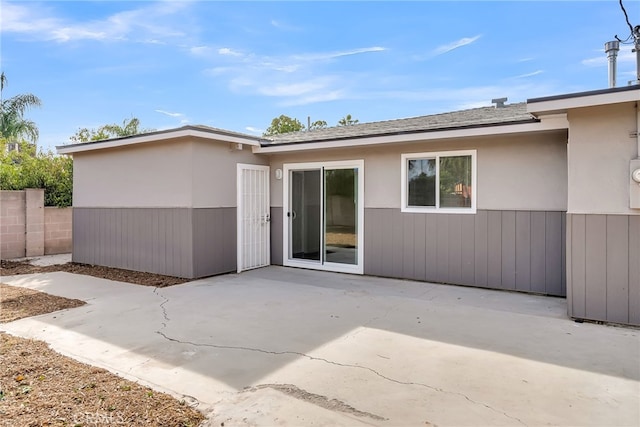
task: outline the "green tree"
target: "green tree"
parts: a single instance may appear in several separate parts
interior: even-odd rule
[[[0,75],[0,136],[11,143],[22,142],[25,140],[35,143],[39,136],[39,131],[37,125],[31,120],[25,119],[24,115],[29,108],[41,106],[41,100],[36,96],[30,93],[17,95],[5,100],[3,96],[4,89],[7,85],[7,78],[3,71]]]
[[[273,119],[270,126],[266,130],[263,134],[263,136],[268,136],[282,134],[304,130],[305,126],[297,119],[285,115],[281,115]]]
[[[22,190],[28,188],[43,188],[45,192],[45,206],[67,207],[72,205],[73,161],[71,157],[56,155],[50,151],[37,153],[34,144],[27,145],[25,149],[8,151],[6,146],[8,140],[0,137],[0,190]]]
[[[337,126],[348,126],[353,125],[359,123],[359,119],[353,119],[351,115],[347,114],[346,116],[342,118],[338,121]]]
[[[322,120],[317,120],[319,121],[314,121],[314,122],[310,124],[309,130],[320,129],[326,128],[328,126],[326,121]]]
[[[138,118],[133,117],[130,119],[125,119],[121,125],[115,124],[109,124],[101,126],[96,129],[80,128],[74,135],[69,138],[75,143],[89,142],[129,136],[151,131],[150,129],[140,129],[140,122]]]

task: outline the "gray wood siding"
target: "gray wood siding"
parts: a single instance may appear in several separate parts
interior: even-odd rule
[[[385,208],[381,209],[367,208],[365,212],[365,255],[364,268],[365,274],[500,289],[505,289],[564,296],[566,287],[564,254],[565,224],[565,212],[505,211],[478,211],[475,215],[403,213],[398,209]]]
[[[225,208],[205,208],[193,209],[193,251],[194,277],[203,277],[237,271],[237,210],[233,207]]]
[[[73,261],[78,262],[190,278],[202,277],[236,270],[236,208],[201,209],[179,208],[73,208]]]
[[[194,277],[193,265],[192,224],[192,210],[187,208],[73,208],[73,262],[113,267],[189,278]]]
[[[567,214],[567,289],[569,313],[570,317],[635,325],[640,325],[640,216],[626,215],[601,215]]]

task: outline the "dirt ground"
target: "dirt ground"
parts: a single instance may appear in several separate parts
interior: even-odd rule
[[[53,272],[61,271],[78,274],[82,274],[112,280],[148,286],[160,287],[160,288],[179,284],[187,282],[189,280],[180,278],[150,273],[139,272],[115,268],[83,264],[70,262],[70,263],[47,266],[37,266],[29,264],[27,261],[14,261],[2,260],[0,263],[0,276]]]
[[[180,401],[168,395],[119,377],[105,370],[81,363],[53,351],[44,342],[20,338],[0,332],[0,426],[100,426],[113,425],[142,426],[197,426],[204,419],[203,415],[184,401]],[[83,301],[55,296],[29,289],[0,284],[0,323],[83,305]]]
[[[3,361],[0,373],[0,425],[16,427],[27,426],[96,426],[116,425],[137,426],[196,426],[204,420],[204,416],[185,402],[136,383],[123,379],[105,370],[81,363],[52,351],[44,342],[20,338],[0,332],[0,357]]]
[[[23,318],[52,312],[64,309],[77,307],[85,304],[85,302],[77,299],[71,299],[55,296],[42,292],[25,288],[10,286],[0,282],[0,323],[9,322]]]

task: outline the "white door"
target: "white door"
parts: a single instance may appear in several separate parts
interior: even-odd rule
[[[250,269],[266,266],[270,264],[270,213],[269,190],[269,166],[238,164],[237,169],[237,271],[239,272]]]

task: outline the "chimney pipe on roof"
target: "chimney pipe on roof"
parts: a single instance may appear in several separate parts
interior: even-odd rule
[[[636,81],[631,81],[628,83],[632,85],[635,84],[640,84],[640,24],[634,27],[633,35],[634,37],[634,49],[631,51],[636,53]]]
[[[605,43],[605,52],[607,55],[609,68],[608,69],[609,84],[609,88],[613,88],[616,87],[617,61],[617,56],[619,49],[619,41],[616,40]]]
[[[502,97],[504,98],[496,98],[491,100],[491,103],[495,104],[495,108],[504,108],[505,106],[505,102],[509,99],[506,97]]]

